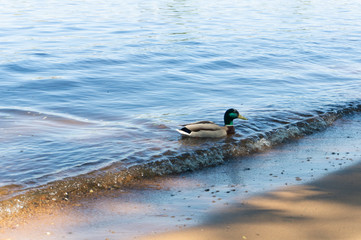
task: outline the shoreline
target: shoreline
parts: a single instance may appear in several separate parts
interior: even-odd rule
[[[264,220],[282,219],[281,225],[274,228],[292,227],[291,222],[308,220],[293,217],[293,213],[300,213],[303,209],[293,208],[292,201],[296,199],[307,198],[306,207],[313,204],[312,199],[328,197],[332,199],[333,195],[324,195],[319,192],[321,188],[310,188],[311,185],[353,169],[359,169],[361,164],[360,141],[361,116],[356,114],[338,120],[328,129],[282,145],[265,152],[228,162],[222,165],[193,172],[144,180],[128,188],[100,192],[94,191],[89,198],[78,200],[52,209],[53,205],[44,205],[30,213],[11,220],[20,222],[10,228],[0,228],[0,239],[88,239],[112,239],[123,240],[144,238],[157,239],[162,238],[167,239],[167,234],[161,235],[165,232],[171,232],[172,238],[196,232],[196,238],[200,235],[197,231],[202,229],[204,234],[208,233],[213,235],[214,230],[221,236],[232,233],[232,226],[236,226],[246,210],[248,218],[241,223],[249,226],[247,220],[252,217],[256,222],[249,229],[257,229],[257,223],[262,220],[256,213],[263,212]],[[266,215],[267,211],[259,211],[259,209],[276,208],[275,212],[290,211],[286,218],[282,215]],[[348,190],[343,186],[341,177],[336,177],[333,183],[337,189]],[[257,232],[245,232],[241,237],[252,239]],[[228,219],[226,229],[222,228],[225,223],[213,221],[221,218]],[[326,203],[319,207],[327,213]],[[351,207],[347,210],[354,214],[358,212]],[[212,231],[203,231],[208,226],[212,226]],[[281,202],[284,208],[277,208]],[[306,216],[312,216],[309,210]],[[347,191],[351,192],[355,190],[351,188]],[[267,229],[268,234],[273,229]]]
[[[124,167],[122,162],[117,162],[103,168],[97,169],[88,173],[56,180],[40,185],[26,188],[19,185],[6,185],[0,189],[0,220],[3,216],[3,212],[12,214],[20,209],[30,209],[39,205],[48,204],[54,201],[61,205],[66,204],[70,198],[87,198],[88,193],[96,191],[102,192],[108,190],[125,188],[140,180],[163,176],[167,176],[177,174],[182,174],[188,171],[197,171],[206,168],[228,163],[230,159],[236,159],[247,158],[258,153],[262,153],[274,148],[316,133],[324,130],[331,126],[334,122],[343,117],[347,117],[350,113],[356,113],[360,111],[360,105],[352,103],[339,109],[321,113],[317,116],[308,117],[305,119],[292,122],[281,127],[271,129],[261,134],[254,134],[243,138],[239,138],[240,135],[228,138],[219,142],[219,140],[184,138],[179,139],[180,145],[191,146],[200,146],[200,148],[195,150],[191,148],[178,154],[176,150],[172,154],[166,153],[167,157],[159,161],[152,161],[141,164],[128,167]],[[202,146],[202,143],[216,141],[216,146],[208,145]]]

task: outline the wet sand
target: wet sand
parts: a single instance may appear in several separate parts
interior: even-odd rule
[[[257,239],[361,239],[361,229],[359,225],[361,218],[361,189],[359,185],[361,178],[361,138],[361,116],[355,115],[337,121],[329,129],[283,145],[262,153],[229,162],[223,165],[191,173],[145,180],[123,189],[90,193],[84,198],[75,200],[69,199],[66,204],[46,204],[0,221],[0,240],[7,239],[110,239]]]
[[[209,214],[207,220],[202,225],[182,231],[161,234],[144,238],[149,240],[152,239],[163,240],[170,239],[174,240],[179,239],[195,239],[199,240],[208,239],[218,240],[225,239],[304,239],[312,240],[329,239],[361,239],[361,230],[360,226],[361,218],[361,164],[351,167],[346,170],[335,173],[312,183],[298,186],[288,187],[240,202],[236,202],[229,206],[213,213]]]

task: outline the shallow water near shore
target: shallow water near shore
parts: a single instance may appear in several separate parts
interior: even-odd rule
[[[322,1],[256,1],[226,1],[221,4],[215,1],[109,1],[102,3],[95,1],[50,1],[26,0],[21,3],[4,0],[0,10],[1,40],[0,53],[0,201],[21,195],[24,202],[38,191],[65,193],[71,191],[88,191],[94,188],[115,188],[144,176],[155,176],[194,170],[223,163],[229,159],[264,150],[285,141],[324,129],[336,119],[348,113],[360,111],[361,69],[359,36],[361,32],[359,17],[361,6],[358,1],[331,1],[327,5]],[[203,141],[182,139],[174,130],[181,124],[201,120],[209,120],[222,124],[223,113],[229,106],[237,109],[250,120],[235,122],[237,133],[229,138]]]

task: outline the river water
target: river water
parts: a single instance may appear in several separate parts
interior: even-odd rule
[[[361,109],[361,24],[359,20],[361,4],[358,0],[345,1],[297,0],[256,1],[174,0],[130,0],[116,1],[80,0],[76,1],[0,0],[0,201],[54,183],[59,189],[118,186],[135,178],[194,170],[221,163],[230,158],[239,157],[324,128],[337,118]],[[201,120],[210,120],[222,125],[225,109],[236,108],[248,121],[235,121],[236,134],[222,139],[192,140],[181,138],[175,130],[181,124]]]

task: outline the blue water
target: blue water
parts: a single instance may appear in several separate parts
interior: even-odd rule
[[[6,195],[12,191],[36,187],[57,180],[77,176],[115,165],[125,167],[144,164],[191,151],[195,146],[183,142],[175,130],[180,124],[201,120],[210,120],[222,124],[223,114],[227,108],[234,107],[250,120],[235,122],[238,133],[230,138],[240,139],[267,131],[361,101],[361,24],[359,20],[361,4],[358,0],[344,1],[298,0],[258,1],[170,0],[140,0],[106,1],[82,0],[76,1],[0,0],[0,186],[4,189],[1,194]],[[210,145],[218,144],[220,140],[211,141]]]

